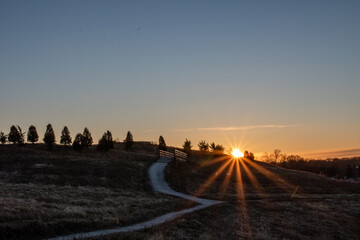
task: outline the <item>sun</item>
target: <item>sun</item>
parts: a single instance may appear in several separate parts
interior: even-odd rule
[[[244,156],[244,155],[239,149],[235,149],[232,151],[232,155],[236,158],[239,158]]]

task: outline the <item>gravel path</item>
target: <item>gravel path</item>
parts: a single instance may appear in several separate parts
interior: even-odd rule
[[[198,203],[199,205],[179,211],[168,213],[151,220],[143,222],[130,226],[111,229],[94,231],[90,232],[80,233],[65,236],[55,237],[48,240],[66,240],[81,239],[102,236],[117,233],[128,232],[152,227],[175,219],[185,214],[193,212],[214,205],[219,204],[224,202],[206,199],[198,198],[194,196],[181,193],[173,190],[169,186],[165,180],[164,175],[164,171],[166,166],[171,160],[165,158],[161,158],[149,168],[149,177],[151,181],[152,186],[155,191],[166,194],[171,195],[185,199]]]

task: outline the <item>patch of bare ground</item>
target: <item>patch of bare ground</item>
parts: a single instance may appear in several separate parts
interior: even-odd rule
[[[4,146],[0,150],[0,239],[40,239],[54,236],[93,230],[125,226],[148,220],[169,212],[184,208],[184,201],[174,197],[153,193],[148,182],[147,169],[156,158],[128,153],[115,149],[108,153],[99,153],[92,149],[86,150],[82,153],[74,153],[71,149],[58,147],[49,153],[44,146],[35,145],[22,147],[14,146]]]

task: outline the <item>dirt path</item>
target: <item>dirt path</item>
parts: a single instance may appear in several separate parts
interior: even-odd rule
[[[164,176],[164,172],[166,165],[171,161],[166,158],[161,158],[149,168],[149,176],[153,189],[158,192],[178,197],[189,200],[200,204],[197,206],[179,211],[165,214],[154,219],[129,226],[103,230],[94,231],[90,232],[78,233],[70,235],[57,237],[48,240],[68,240],[89,238],[102,236],[117,233],[128,232],[152,227],[175,219],[185,214],[193,212],[214,205],[219,204],[224,202],[206,199],[198,198],[194,196],[181,193],[173,190],[169,186],[165,180]]]

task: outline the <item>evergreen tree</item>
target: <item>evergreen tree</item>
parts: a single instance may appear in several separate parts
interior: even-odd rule
[[[39,137],[35,126],[31,125],[29,128],[27,135],[27,141],[32,143],[33,144],[38,141],[38,139]]]
[[[50,150],[55,142],[55,134],[51,124],[48,124],[46,130],[45,134],[44,135],[43,141],[48,145],[48,146]]]
[[[93,140],[91,134],[88,129],[86,126],[82,135],[82,139],[81,144],[84,146],[82,147],[88,148],[88,146],[91,146],[93,142]]]
[[[186,139],[183,145],[184,152],[188,154],[189,156],[191,155],[191,151],[192,147],[191,142],[190,140]]]
[[[12,125],[10,129],[10,133],[8,135],[8,141],[13,143],[14,144],[18,143],[21,139],[21,138],[20,134],[17,128],[13,125]]]
[[[25,131],[23,134],[22,130],[19,125],[17,125],[17,129],[19,133],[19,139],[18,144],[20,145],[24,145],[25,141]]]
[[[111,132],[109,131],[108,131],[104,133],[102,137],[99,141],[98,144],[97,149],[101,151],[107,151],[113,148],[114,146],[114,145]]]
[[[60,144],[69,145],[71,144],[72,140],[71,135],[70,137],[70,133],[67,127],[68,126],[64,126],[64,127],[62,131],[60,140]]]
[[[208,142],[207,144],[205,140],[201,140],[198,145],[200,151],[205,152],[209,150],[209,146]]]
[[[7,141],[7,136],[3,133],[5,132],[0,132],[0,141],[2,144],[3,146]]]
[[[159,139],[159,150],[163,150],[166,151],[167,149],[167,147],[164,139],[163,136],[160,136]]]
[[[133,142],[134,144],[133,137],[133,136],[131,132],[129,130],[127,133],[126,139],[124,141],[125,146],[125,150],[131,150],[132,148]]]
[[[83,137],[81,133],[78,133],[75,137],[74,141],[72,145],[75,151],[80,151],[82,150],[84,146],[81,144],[82,140]]]

